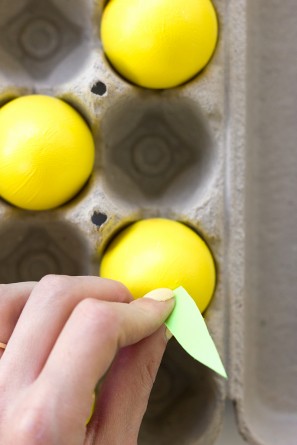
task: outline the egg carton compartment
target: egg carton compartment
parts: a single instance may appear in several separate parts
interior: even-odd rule
[[[215,174],[218,169],[218,151],[213,142],[207,125],[196,104],[187,99],[167,98],[149,95],[146,97],[128,98],[110,109],[102,121],[102,136],[104,141],[103,166],[105,173],[105,187],[124,201],[133,201],[141,205],[159,202],[173,205],[190,197],[197,202],[197,194],[203,195],[207,186],[211,187]]]
[[[220,422],[220,413],[218,408],[223,409],[224,400],[218,396],[218,389],[213,372],[201,365],[196,363],[183,351],[175,340],[171,340],[165,353],[150,399],[147,411],[144,418],[139,438],[139,443],[150,444],[155,442],[157,436],[159,445],[176,444],[184,443],[195,444],[206,444],[211,443],[218,432],[218,426]],[[196,422],[192,422],[195,417]]]
[[[67,81],[74,75],[86,68],[92,48],[93,39],[91,22],[93,5],[91,1],[83,2],[79,0],[72,1],[42,0],[9,1],[3,0],[0,6],[0,71],[3,79],[7,78],[14,83],[24,83],[34,86],[51,85],[51,83],[61,83]]]
[[[297,380],[296,317],[297,313],[296,294],[296,217],[297,213],[296,200],[296,101],[293,93],[296,84],[295,43],[297,37],[295,23],[296,3],[292,1],[263,3],[252,0],[248,2],[246,24],[242,22],[242,34],[246,25],[248,40],[246,70],[241,72],[235,66],[232,75],[241,80],[242,86],[232,92],[232,105],[238,112],[231,139],[232,166],[231,170],[232,190],[230,194],[231,221],[230,244],[230,291],[232,296],[231,319],[231,357],[232,361],[231,396],[235,402],[241,432],[249,443],[258,445],[281,444],[292,445],[296,443],[297,431]],[[244,43],[239,35],[239,48]],[[239,188],[239,182],[245,185],[245,189]]]
[[[51,95],[61,98],[77,109],[85,118],[93,133],[96,145],[96,161],[93,175],[80,193],[70,202],[51,212],[28,212],[15,209],[6,203],[0,201],[0,235],[5,242],[1,257],[2,264],[9,260],[10,270],[4,280],[37,279],[46,273],[85,274],[98,274],[102,252],[112,237],[125,225],[143,218],[156,217],[170,218],[186,223],[203,236],[215,256],[218,272],[218,278],[215,296],[205,316],[211,333],[220,352],[224,356],[226,334],[225,329],[226,318],[225,219],[227,213],[225,198],[226,145],[227,135],[227,73],[225,39],[228,27],[226,0],[214,1],[220,24],[220,35],[217,49],[209,65],[195,78],[181,87],[157,92],[138,88],[126,81],[112,69],[103,53],[99,39],[100,17],[104,2],[38,1],[43,5],[41,17],[37,13],[41,7],[32,8],[33,2],[3,1],[0,6],[0,52],[3,56],[0,63],[0,77],[3,81],[0,100],[4,103],[19,95],[34,93]],[[143,424],[139,443],[145,445],[157,440],[159,444],[175,443],[207,445],[214,443],[222,421],[226,391],[225,383],[211,371],[188,358],[173,339],[165,355]],[[35,55],[24,51],[18,37],[10,37],[25,18],[34,21],[24,38]],[[61,42],[51,56],[44,56],[53,47],[56,38],[50,25],[59,30]],[[22,273],[18,265],[23,257],[28,265]],[[40,18],[50,23],[40,28]],[[2,32],[5,26],[10,26],[10,34]],[[13,48],[9,49],[9,38]],[[36,52],[43,55],[36,58]]]
[[[24,220],[12,219],[8,218],[7,222],[2,222],[0,230],[1,247],[0,260],[0,283],[6,283],[24,281],[38,281],[44,276],[48,274],[84,275],[89,273],[89,265],[90,261],[86,243],[79,232],[68,224],[62,221],[44,220],[28,219]]]

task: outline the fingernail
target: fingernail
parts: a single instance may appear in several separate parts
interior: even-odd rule
[[[158,288],[160,289],[156,289],[146,294],[143,298],[147,298],[154,299],[152,300],[163,302],[161,301],[166,301],[174,297],[173,291],[167,288]]]
[[[165,331],[165,336],[168,342],[173,336],[173,335],[169,329],[167,327]]]

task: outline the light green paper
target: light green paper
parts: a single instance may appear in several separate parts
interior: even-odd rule
[[[195,302],[182,286],[174,290],[174,294],[176,301],[175,307],[171,314],[168,318],[165,323],[167,327],[186,352],[194,358],[217,373],[227,379],[227,375],[215,345],[210,335],[206,324]]]

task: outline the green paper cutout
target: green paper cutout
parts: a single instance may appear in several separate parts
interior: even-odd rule
[[[189,354],[195,359],[211,369],[226,379],[227,375],[215,345],[210,335],[206,324],[195,302],[182,286],[173,291],[176,300],[176,304],[174,310],[167,319],[165,324],[170,331],[183,348]]]

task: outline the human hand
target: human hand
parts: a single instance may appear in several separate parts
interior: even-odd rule
[[[174,307],[173,292],[163,289],[161,296],[169,300],[162,302],[147,298],[133,301],[129,291],[120,283],[95,277],[46,276],[38,283],[32,282],[0,285],[0,341],[8,343],[0,361],[0,445],[135,445],[152,386],[167,342],[163,323]],[[91,408],[93,392],[97,382],[105,375],[90,425],[85,425]]]

